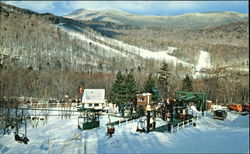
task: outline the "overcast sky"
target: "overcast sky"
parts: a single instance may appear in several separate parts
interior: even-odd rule
[[[233,11],[248,14],[248,1],[38,1],[40,2],[34,1],[5,1],[5,3],[11,4],[19,7],[29,9],[41,13],[49,12],[59,16],[68,14],[76,9],[83,8],[91,10],[109,10],[113,9],[127,12],[145,15],[175,15],[187,13],[202,12],[208,12],[229,11]]]

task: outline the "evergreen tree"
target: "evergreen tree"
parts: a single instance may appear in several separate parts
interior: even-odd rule
[[[158,79],[159,87],[163,96],[164,97],[168,97],[169,95],[169,90],[170,84],[169,82],[171,74],[170,71],[168,64],[164,62],[162,68],[161,66],[159,73],[158,71],[159,76]]]
[[[180,90],[188,92],[192,92],[193,90],[192,80],[190,78],[188,74],[187,73],[185,79],[183,79],[182,85],[182,89]]]
[[[116,79],[112,87],[111,92],[109,96],[109,101],[116,104],[119,108],[119,110],[122,114],[124,112],[124,108],[126,104],[124,104],[130,100],[132,100],[135,98],[137,89],[136,85],[136,81],[133,74],[131,73],[130,72],[127,76],[123,75],[120,71],[117,74]]]
[[[152,76],[152,74],[149,74],[148,80],[145,82],[143,88],[144,86],[144,91],[147,92],[152,93],[152,90],[156,88],[156,81]]]
[[[119,106],[124,102],[125,94],[126,94],[125,89],[125,79],[124,74],[123,76],[120,70],[117,74],[116,79],[111,89],[111,92],[109,96],[109,101],[110,101],[118,106]]]
[[[137,89],[136,82],[134,75],[130,72],[126,77],[125,84],[126,97],[126,101],[130,100],[134,100],[134,97],[135,99]]]

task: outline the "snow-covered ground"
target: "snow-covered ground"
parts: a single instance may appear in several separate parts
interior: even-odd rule
[[[237,114],[229,113],[225,121],[215,120],[211,117],[210,113],[207,113],[206,116],[198,119],[196,127],[191,126],[179,129],[180,130],[172,134],[165,132],[151,132],[147,134],[136,132],[137,120],[132,121],[115,126],[115,133],[113,137],[106,136],[106,124],[108,121],[108,116],[106,115],[101,116],[100,123],[100,127],[90,130],[81,131],[77,129],[77,116],[67,119],[63,119],[56,117],[50,117],[47,124],[43,125],[42,124],[37,128],[28,127],[28,137],[30,141],[27,145],[18,143],[14,139],[13,134],[1,136],[0,139],[0,153],[8,153],[12,154],[19,153],[248,153],[249,151],[249,116],[241,116]],[[157,118],[157,126],[164,123],[164,122]],[[118,118],[112,117],[112,121],[120,119]]]

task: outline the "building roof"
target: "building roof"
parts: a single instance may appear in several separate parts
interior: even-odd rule
[[[83,103],[105,103],[105,89],[84,89],[82,100]]]
[[[153,94],[150,93],[144,93],[140,94],[137,94],[137,96],[149,96]]]

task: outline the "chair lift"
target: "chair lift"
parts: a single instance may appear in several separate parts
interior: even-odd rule
[[[18,123],[16,123],[16,132],[14,132],[14,137],[17,142],[26,144],[30,141],[29,140],[27,137],[27,122],[25,118],[25,134],[19,134],[18,131]]]
[[[82,130],[86,130],[96,128],[100,126],[100,122],[99,117],[100,116],[97,110],[93,109],[85,109],[87,108],[80,110],[85,112],[83,114],[82,112],[78,118],[78,128]]]
[[[110,118],[108,114],[109,122],[108,124],[107,122],[107,135],[108,133],[111,138],[113,133],[114,134],[115,131],[114,124],[112,124]]]
[[[145,127],[145,123],[142,119],[141,117],[137,124],[137,128],[136,131],[139,132],[144,132],[145,133],[146,131]]]

